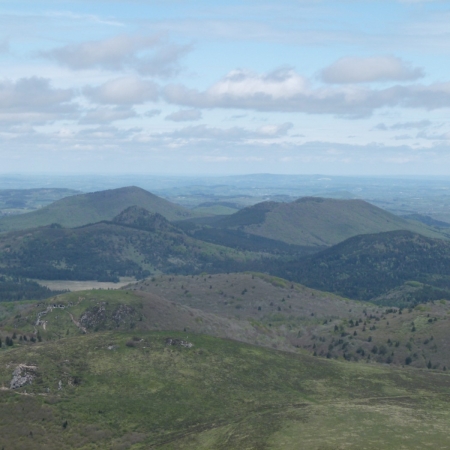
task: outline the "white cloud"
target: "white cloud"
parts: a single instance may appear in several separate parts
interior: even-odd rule
[[[180,70],[179,62],[181,58],[191,50],[191,46],[185,45],[186,46],[178,45],[166,45],[159,49],[152,55],[139,58],[134,64],[136,69],[140,74],[148,76],[158,76],[169,77],[178,73]]]
[[[274,98],[288,98],[294,95],[305,92],[309,84],[306,79],[293,71],[292,69],[287,68],[274,71],[267,74],[259,75],[248,71],[236,70],[229,73],[225,78],[214,85],[209,89],[208,94],[212,97],[221,97],[225,96],[230,97],[256,96],[261,94],[270,96]]]
[[[174,122],[191,121],[196,121],[201,119],[202,117],[202,112],[196,109],[190,109],[188,110],[182,110],[174,112],[165,117],[165,120],[176,121]]]
[[[99,86],[95,87],[89,86],[84,88],[83,92],[91,101],[102,104],[126,105],[141,104],[150,101],[154,101],[158,99],[159,94],[158,92],[159,88],[154,82],[148,81],[135,77],[123,77],[111,80]]]
[[[130,68],[144,75],[167,77],[179,72],[179,61],[192,47],[165,43],[159,35],[147,36],[139,36],[119,35],[108,39],[67,45],[50,51],[40,52],[39,56],[57,61],[60,64],[74,70],[97,68],[114,71],[120,71]]]
[[[264,126],[254,130],[249,130],[242,127],[235,127],[223,129],[204,125],[191,126],[170,132],[155,134],[152,136],[155,138],[170,138],[175,139],[209,141],[211,140],[223,142],[233,142],[240,141],[276,139],[287,135],[288,131],[293,127],[292,123],[284,123],[279,125]]]
[[[423,129],[428,127],[432,125],[432,122],[428,120],[422,120],[420,121],[406,122],[391,124],[393,125],[387,125],[383,123],[378,124],[375,128],[375,129],[384,131],[391,130],[401,130],[406,129],[404,130],[413,129]]]
[[[205,91],[190,89],[182,85],[168,85],[164,90],[164,97],[170,103],[197,108],[225,108],[248,109],[262,111],[302,112],[312,114],[331,114],[354,118],[369,116],[378,108],[399,106],[409,108],[434,109],[450,107],[450,83],[437,83],[429,85],[397,85],[382,89],[373,89],[365,86],[351,85],[319,87],[312,87],[306,79],[291,69],[280,69],[268,74],[258,74],[246,71],[234,71]]]
[[[342,84],[351,83],[360,83],[382,81],[402,81],[415,80],[424,76],[423,70],[419,68],[414,68],[399,58],[390,56],[364,57],[345,57],[340,59],[322,71],[321,76],[322,80],[328,83]]]
[[[13,123],[19,122],[43,123],[51,120],[62,119],[73,116],[77,107],[69,102],[75,97],[73,91],[69,89],[56,89],[52,87],[48,79],[36,77],[22,78],[16,81],[6,80],[0,81],[0,121]]]
[[[418,138],[435,141],[449,141],[450,139],[450,132],[446,132],[438,134],[433,133],[433,134],[428,133],[424,131],[422,131],[417,134],[416,138]]]

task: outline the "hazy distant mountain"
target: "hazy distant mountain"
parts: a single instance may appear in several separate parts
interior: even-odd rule
[[[169,220],[178,220],[190,217],[194,214],[187,209],[170,202],[138,187],[125,187],[121,188],[77,195],[64,198],[36,211],[16,216],[0,218],[0,231],[18,230],[57,223],[66,227],[74,227],[106,220],[111,220],[126,208],[134,205],[146,209],[151,212],[160,214]]]
[[[217,227],[235,229],[272,239],[283,241],[290,244],[309,246],[330,246],[356,235],[383,232],[397,230],[408,230],[436,237],[443,237],[439,233],[422,224],[405,220],[362,200],[344,200],[315,197],[304,197],[289,203],[265,202],[243,209],[232,215],[221,218],[213,224]]]
[[[408,220],[412,220],[417,221],[429,226],[440,228],[450,228],[450,223],[434,219],[431,217],[427,215],[417,214],[410,214],[406,215],[400,216]]]

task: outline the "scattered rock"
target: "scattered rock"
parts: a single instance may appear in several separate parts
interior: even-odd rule
[[[180,346],[182,347],[189,348],[193,347],[194,344],[191,343],[187,341],[179,339],[176,339],[168,337],[165,341],[166,345]]]

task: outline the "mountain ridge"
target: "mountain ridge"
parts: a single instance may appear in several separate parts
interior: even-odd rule
[[[405,220],[367,202],[359,199],[346,200],[317,197],[302,197],[289,203],[264,202],[243,209],[232,215],[222,218],[211,224],[216,227],[236,229],[267,238],[280,240],[289,244],[309,246],[330,246],[356,235],[390,231],[406,229],[434,237],[443,237],[445,236],[422,224]]]
[[[0,232],[31,228],[57,223],[65,227],[74,227],[112,219],[130,206],[135,206],[147,209],[151,212],[160,214],[169,220],[179,220],[191,217],[195,215],[184,207],[174,204],[145,190],[135,186],[119,188],[66,197],[36,211],[19,215],[0,218]]]

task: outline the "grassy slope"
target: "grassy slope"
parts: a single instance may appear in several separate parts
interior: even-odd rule
[[[13,334],[30,336],[38,330],[41,336],[46,340],[58,339],[65,336],[71,336],[108,330],[131,330],[135,331],[162,330],[172,330],[207,334],[224,338],[229,338],[257,345],[274,347],[293,350],[292,345],[277,334],[275,330],[264,327],[257,327],[245,320],[230,319],[173,302],[150,293],[110,290],[93,290],[81,292],[68,293],[19,309],[10,310],[4,309],[3,313],[4,319],[1,324],[4,338]],[[55,304],[64,305],[65,309],[55,308],[42,316],[42,323],[36,326],[37,314],[47,310],[47,307]]]
[[[432,368],[445,371],[450,368],[450,337],[448,332],[450,323],[450,303],[446,301],[439,301],[423,305],[419,305],[413,309],[404,309],[400,315],[398,308],[379,308],[375,311],[367,310],[367,314],[360,314],[354,310],[346,319],[334,319],[316,326],[312,333],[302,335],[300,339],[300,346],[321,356],[332,358],[344,357],[350,360],[357,360],[363,363],[370,361],[399,365],[409,364],[413,367],[420,368]],[[407,364],[406,358],[411,358]]]
[[[160,214],[171,220],[179,220],[193,216],[189,210],[165,200],[137,187],[122,188],[72,196],[57,201],[37,211],[16,216],[0,218],[0,231],[18,230],[57,223],[67,227],[74,227],[105,220],[110,220],[128,207],[135,205]]]
[[[409,370],[394,370],[373,365],[358,365],[272,351],[230,341],[195,335],[188,336],[194,345],[191,349],[165,345],[166,336],[185,338],[185,333],[105,332],[85,336],[40,343],[0,352],[0,382],[7,388],[14,368],[20,363],[36,364],[38,376],[32,384],[14,391],[0,390],[0,440],[5,449],[146,449],[150,448],[179,449],[393,449],[447,448],[449,438],[448,423],[450,416],[447,405],[449,380],[447,375]],[[133,335],[137,338],[133,348],[126,345]]]
[[[222,220],[221,226],[234,227],[241,227],[244,231],[265,237],[280,240],[292,244],[311,246],[333,245],[355,235],[406,229],[434,237],[443,237],[440,233],[417,222],[410,222],[361,200],[343,200],[306,197],[293,202],[276,204],[268,202],[250,207]]]
[[[356,313],[362,313],[364,309],[376,308],[369,304],[345,299],[332,294],[319,291],[278,278],[261,274],[243,273],[232,273],[222,274],[191,276],[182,276],[162,275],[154,277],[132,284],[124,289],[132,289],[136,292],[149,292],[184,305],[219,315],[233,318],[237,317],[244,318],[265,324],[290,323],[294,328],[292,333],[297,334],[302,325],[333,318],[346,318],[350,308]]]
[[[136,293],[144,291],[156,294],[174,302],[224,317],[246,319],[260,330],[269,329],[277,338],[276,345],[280,346],[284,339],[292,351],[297,346],[324,357],[337,358],[346,358],[363,362],[370,360],[397,365],[404,365],[407,357],[412,357],[411,366],[425,369],[429,362],[439,370],[450,369],[450,338],[448,331],[450,316],[450,303],[443,301],[432,302],[412,310],[404,309],[400,315],[397,308],[380,307],[369,303],[353,301],[277,278],[259,274],[218,274],[204,277],[160,276],[130,285],[128,289],[136,289]],[[372,352],[374,347],[382,351]],[[364,349],[363,355],[358,349]]]

